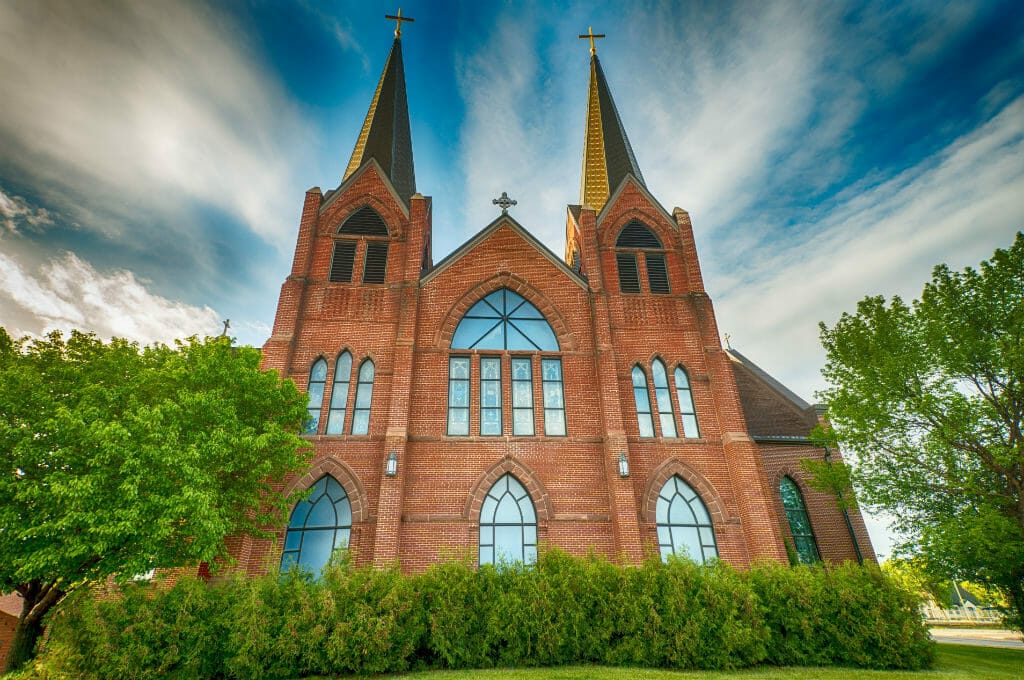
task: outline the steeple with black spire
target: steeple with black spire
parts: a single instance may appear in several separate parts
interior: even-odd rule
[[[599,212],[627,175],[632,175],[641,186],[646,186],[618,113],[594,46],[594,39],[606,37],[601,34],[593,34],[592,29],[579,37],[591,40],[591,56],[586,129],[584,148],[580,202]]]
[[[372,158],[376,160],[390,180],[402,201],[408,205],[409,199],[416,191],[413,155],[401,43],[401,23],[414,20],[403,16],[400,9],[397,14],[386,17],[397,21],[394,42],[378,84],[343,179],[347,179]]]

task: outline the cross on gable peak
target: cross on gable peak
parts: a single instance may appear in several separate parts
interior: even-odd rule
[[[492,200],[492,204],[500,206],[502,209],[502,215],[508,215],[508,209],[512,206],[517,205],[517,201],[510,198],[504,190],[499,198]]]

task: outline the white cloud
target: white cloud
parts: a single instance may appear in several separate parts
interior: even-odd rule
[[[29,334],[39,336],[54,330],[68,331],[75,329],[94,332],[102,338],[121,337],[146,343],[158,341],[168,343],[174,339],[196,334],[216,334],[220,328],[219,315],[209,307],[196,307],[153,294],[128,269],[102,273],[70,252],[43,264],[37,272],[26,271],[13,257],[0,253],[0,321],[12,335]]]
[[[14,234],[27,229],[40,232],[46,225],[53,225],[53,219],[48,211],[34,206],[20,196],[9,195],[0,187],[0,225],[10,233]]]
[[[77,213],[84,228],[142,240],[148,220],[139,213],[156,213],[166,218],[160,226],[191,235],[197,227],[180,219],[183,204],[210,206],[238,216],[257,235],[286,251],[291,245],[295,195],[302,195],[292,178],[300,120],[275,83],[265,77],[256,58],[230,20],[201,5],[178,3],[0,3],[0,142],[8,147],[7,160],[22,172],[49,186],[51,199],[70,215]]]

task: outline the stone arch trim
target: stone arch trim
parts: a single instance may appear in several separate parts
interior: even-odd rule
[[[470,493],[463,511],[463,519],[477,523],[484,500],[493,485],[503,476],[510,473],[525,487],[533,502],[539,523],[547,521],[554,515],[549,495],[532,471],[513,458],[505,458],[488,469],[477,481]]]
[[[406,217],[395,208],[368,191],[345,198],[345,204],[333,207],[326,219],[321,220],[321,236],[355,239],[359,239],[364,237],[351,235],[341,235],[337,233],[342,223],[358,210],[366,206],[370,207],[382,217],[389,232],[388,239],[400,239],[404,234]]]
[[[490,278],[480,282],[466,291],[451,307],[441,324],[435,337],[435,346],[448,351],[456,328],[469,308],[485,296],[503,287],[519,294],[532,304],[542,313],[554,332],[560,347],[559,352],[573,351],[577,349],[577,344],[566,320],[555,305],[542,293],[519,276],[506,272],[501,272]]]
[[[642,511],[642,521],[651,524],[656,523],[656,504],[661,489],[672,476],[679,476],[697,492],[707,509],[717,533],[730,520],[724,505],[714,487],[705,477],[688,465],[674,458],[670,458],[653,470],[647,484]]]
[[[329,474],[341,485],[349,499],[353,523],[369,521],[370,517],[367,497],[364,487],[355,473],[343,462],[330,456],[319,459],[315,462],[308,472],[291,480],[284,488],[284,495],[287,496],[297,489],[305,489],[309,487],[323,476]],[[289,509],[289,518],[294,508],[294,503]]]
[[[668,252],[675,248],[677,235],[675,230],[678,226],[666,224],[665,217],[652,210],[647,210],[637,207],[633,207],[617,215],[613,221],[601,224],[599,248],[615,250],[618,236],[621,231],[628,223],[634,219],[641,222],[655,233],[662,243],[662,248]]]

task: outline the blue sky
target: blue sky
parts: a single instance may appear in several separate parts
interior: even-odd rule
[[[721,328],[737,348],[808,400],[821,386],[817,322],[831,323],[867,294],[917,296],[935,264],[975,265],[1024,227],[1024,10],[1015,2],[902,3],[776,2],[466,3],[418,1],[401,4],[416,23],[405,26],[403,40],[418,190],[434,197],[434,260],[438,261],[497,215],[491,199],[505,191],[520,202],[512,214],[555,252],[562,252],[566,204],[578,202],[588,64],[587,44],[575,38],[589,26],[608,35],[597,48],[647,185],[666,207],[690,211],[704,273]],[[101,3],[0,1],[0,323],[16,334],[77,327],[147,342],[216,331],[227,317],[239,342],[261,345],[269,334],[280,285],[288,273],[304,193],[311,185],[331,189],[340,182],[391,41],[393,4],[362,2]]]

